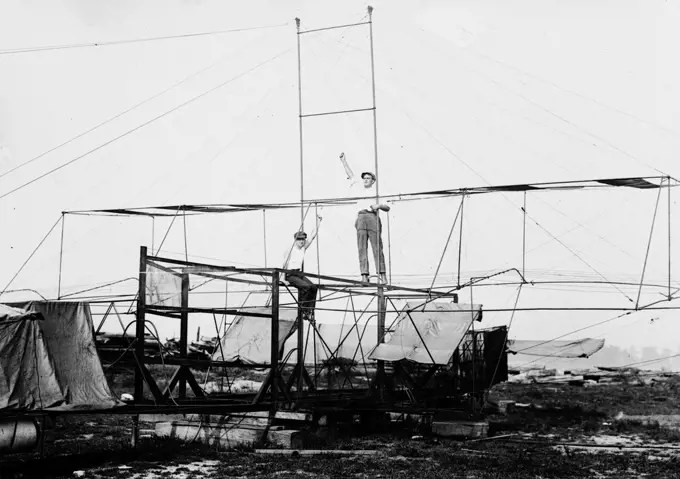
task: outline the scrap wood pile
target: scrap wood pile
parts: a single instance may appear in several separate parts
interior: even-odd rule
[[[577,386],[594,386],[600,384],[617,384],[634,382],[648,384],[661,381],[665,381],[669,378],[677,376],[677,373],[660,371],[647,371],[629,367],[597,367],[593,369],[568,370],[562,371],[556,369],[536,368],[529,368],[509,371],[508,382],[522,384],[567,384]]]
[[[136,341],[135,337],[127,334],[105,333],[99,332],[96,336],[95,342],[101,361],[105,364],[134,362],[134,352]],[[180,356],[179,340],[175,338],[167,339],[164,344],[149,334],[146,334],[144,340],[144,357],[169,357]],[[209,360],[218,344],[218,338],[201,337],[198,341],[191,341],[188,345],[188,358],[193,359],[200,359]]]

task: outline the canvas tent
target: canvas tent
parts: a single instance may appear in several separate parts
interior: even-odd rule
[[[10,306],[0,305],[0,374],[0,409],[25,410],[50,409],[107,409],[119,404],[109,388],[95,347],[92,321],[88,303],[78,302],[34,301],[25,303],[16,303]]]

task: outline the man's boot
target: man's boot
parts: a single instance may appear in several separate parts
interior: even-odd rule
[[[368,274],[362,274],[362,280],[360,280],[364,283],[370,283],[370,279]]]
[[[380,281],[383,284],[387,284],[388,282],[387,278],[385,273],[382,273],[379,275]]]

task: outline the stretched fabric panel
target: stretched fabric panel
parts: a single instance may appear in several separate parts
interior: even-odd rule
[[[213,361],[239,361],[252,364],[269,364],[271,360],[271,318],[237,316],[225,333],[212,356]],[[280,309],[279,316],[279,351],[282,351],[286,339],[293,333],[296,323],[297,309]],[[250,309],[252,313],[271,314],[271,308],[264,307]]]
[[[17,305],[27,310],[41,313],[45,320],[38,323],[54,365],[56,376],[62,389],[66,395],[66,403],[59,409],[105,409],[121,404],[113,395],[105,378],[94,340],[94,330],[89,305],[83,302],[33,301]]]
[[[586,339],[571,341],[551,341],[547,342],[538,340],[508,340],[508,352],[515,354],[519,353],[528,355],[550,357],[573,358],[586,358],[598,351],[604,346],[604,339],[596,339],[586,338]]]
[[[66,401],[66,396],[58,381],[53,362],[38,323],[43,319],[39,314],[31,313],[0,304],[0,410],[27,410],[40,409],[58,405]]]
[[[474,320],[481,319],[481,305],[474,305],[430,302],[425,304],[421,303],[408,303],[397,319],[396,327],[389,340],[385,343],[378,345],[369,357],[373,359],[391,361],[398,361],[404,359],[423,364],[447,364],[467,331]]]
[[[152,265],[147,265],[146,282],[146,306],[152,306],[156,305],[160,306],[181,307],[181,277],[168,271],[165,271]]]
[[[377,320],[375,319],[356,325],[354,323],[338,324],[317,324],[319,334],[315,335],[316,349],[316,362],[321,363],[334,357],[339,358],[350,359],[360,362],[376,346],[377,340],[377,328],[376,324]],[[308,356],[313,355],[313,352],[308,352]]]

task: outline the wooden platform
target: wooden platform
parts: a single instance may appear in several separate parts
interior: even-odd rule
[[[157,422],[155,426],[155,435],[159,437],[174,438],[189,442],[198,442],[211,445],[218,445],[226,449],[240,446],[253,446],[263,444],[292,449],[299,449],[305,446],[307,434],[297,429],[289,429],[286,425],[293,421],[303,424],[311,421],[311,414],[281,411],[270,417],[268,412],[261,412],[225,415],[187,415],[186,419]]]

